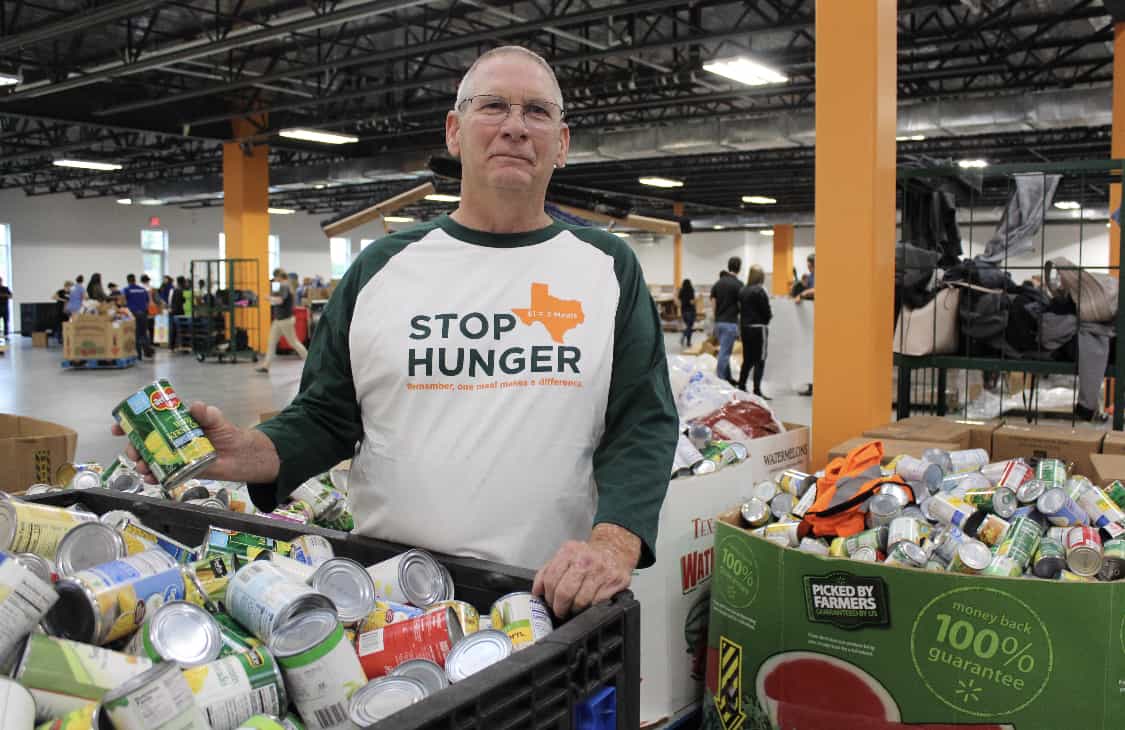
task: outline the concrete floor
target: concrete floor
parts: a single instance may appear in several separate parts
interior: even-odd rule
[[[107,464],[123,449],[124,439],[111,436],[111,409],[146,383],[157,378],[167,378],[185,401],[201,400],[221,408],[229,419],[241,426],[255,425],[260,413],[281,409],[297,393],[302,363],[295,355],[276,357],[269,375],[255,373],[253,363],[199,363],[190,354],[173,354],[158,348],[156,358],[122,370],[62,370],[62,350],[57,344],[45,349],[31,347],[31,338],[13,337],[7,354],[0,358],[0,412],[34,417],[66,425],[79,433],[77,458]],[[762,391],[774,398],[771,404],[782,421],[811,425],[811,398],[772,388],[768,364]],[[669,354],[679,353],[678,334],[667,334],[665,343]]]

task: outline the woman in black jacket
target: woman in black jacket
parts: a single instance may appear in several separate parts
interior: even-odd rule
[[[93,300],[100,302],[106,301],[108,298],[102,283],[100,273],[93,273],[90,277],[86,290],[87,298]]]
[[[693,285],[690,279],[684,279],[681,287],[679,291],[679,298],[681,313],[684,323],[685,328],[681,340],[682,347],[690,348],[694,324],[697,315],[695,303],[695,293]]]
[[[772,317],[769,297],[764,288],[764,272],[761,267],[754,265],[749,269],[748,282],[739,292],[741,337],[743,345],[743,357],[738,386],[742,390],[746,390],[747,378],[752,367],[753,371],[753,393],[761,398],[769,400],[761,391],[761,383],[767,351],[768,325]]]

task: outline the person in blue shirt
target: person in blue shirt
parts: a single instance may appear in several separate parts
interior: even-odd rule
[[[86,294],[84,283],[84,276],[80,274],[76,278],[75,282],[70,288],[68,292],[68,299],[66,309],[68,316],[72,316],[81,310]]]
[[[154,352],[148,341],[148,313],[151,296],[148,289],[138,284],[134,274],[127,274],[127,285],[123,290],[127,306],[135,320],[135,325],[137,356],[138,360],[142,360],[145,354],[153,358]]]

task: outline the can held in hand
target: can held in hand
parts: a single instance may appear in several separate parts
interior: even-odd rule
[[[168,381],[162,378],[141,389],[113,409],[113,416],[158,481],[168,488],[187,480],[200,472],[217,458],[214,448]]]
[[[1082,525],[1071,528],[1064,543],[1066,550],[1066,557],[1069,570],[1080,576],[1088,577],[1096,575],[1100,571],[1103,555],[1103,546],[1097,528]]]
[[[270,647],[281,668],[291,699],[310,730],[345,730],[349,728],[348,711],[350,697],[368,681],[353,646],[346,641],[343,626],[334,614],[328,611],[312,611],[300,615],[277,629]]]
[[[213,730],[235,730],[242,721],[255,714],[263,713],[278,716],[283,715],[289,703],[284,682],[279,666],[269,651],[262,646],[249,652],[232,655],[207,664],[184,670],[183,674],[208,722]]]
[[[425,551],[413,549],[366,568],[374,583],[375,599],[409,604],[423,608],[441,601],[454,599],[453,585],[440,563]]]
[[[294,581],[275,566],[266,561],[255,561],[241,568],[229,582],[227,590],[226,607],[232,617],[268,645],[276,629],[300,613],[321,609],[337,612],[335,606],[329,598],[308,586]]]
[[[553,625],[548,607],[544,601],[528,592],[514,592],[506,595],[494,602],[490,610],[491,626],[506,632],[511,639],[516,651],[531,645],[553,632]]]
[[[163,551],[155,549],[84,570],[60,579],[56,586],[60,598],[48,615],[49,624],[65,638],[98,644],[105,644],[132,633],[141,626],[149,613],[170,601],[185,599],[185,585],[180,566]]]
[[[142,674],[132,678],[104,695],[98,713],[107,715],[116,730],[150,730],[154,728],[168,728],[172,730],[210,730],[210,726],[203,718],[188,683],[176,664],[168,662],[156,665]]]
[[[410,659],[424,658],[444,666],[446,657],[464,635],[455,613],[450,608],[446,610],[428,614],[358,635],[357,644],[359,659],[367,678],[376,678],[386,675],[401,663]]]
[[[97,521],[97,515],[81,512],[75,512],[61,508],[22,501],[0,492],[0,549],[12,553],[32,552],[48,559],[55,559],[58,544],[73,527],[86,522]]]

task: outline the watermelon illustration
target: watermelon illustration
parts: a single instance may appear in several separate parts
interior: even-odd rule
[[[778,654],[765,661],[759,668],[756,680],[757,700],[768,715],[772,727],[778,730],[1016,730],[1012,725],[983,724],[903,723],[897,703],[879,681],[857,666],[835,657],[814,652],[795,651]]]

